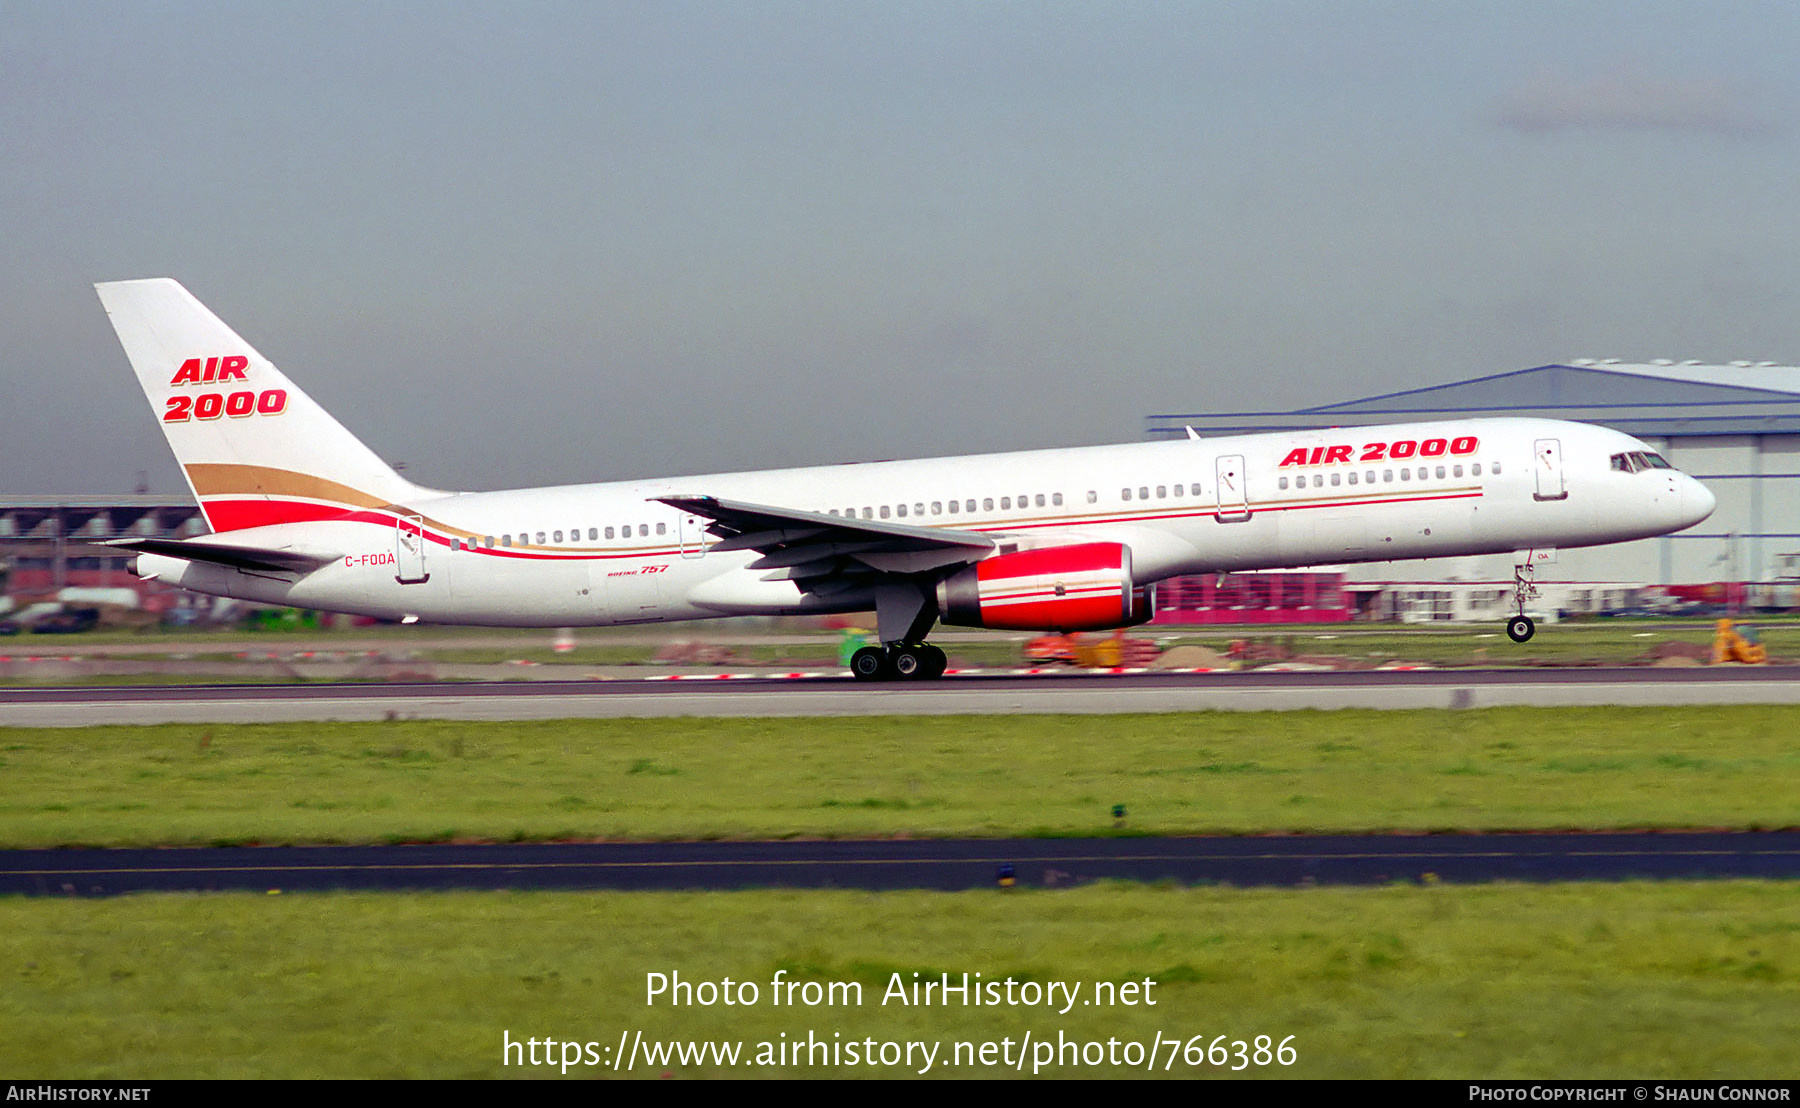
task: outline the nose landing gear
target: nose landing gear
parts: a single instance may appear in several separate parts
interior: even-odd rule
[[[1539,595],[1534,582],[1535,564],[1528,559],[1522,563],[1515,564],[1515,595],[1517,614],[1506,623],[1506,632],[1511,641],[1521,644],[1530,640],[1535,632],[1535,622],[1524,614],[1527,601]]]

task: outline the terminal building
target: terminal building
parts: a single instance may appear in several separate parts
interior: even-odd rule
[[[130,554],[95,545],[106,539],[133,537],[188,538],[208,530],[196,504],[187,496],[123,494],[112,496],[0,495],[0,587],[11,604],[0,602],[0,609],[13,612],[37,603],[80,605],[91,603],[124,603],[158,613],[193,604],[211,604],[211,598],[196,597],[158,582],[143,582],[125,569]]]
[[[1680,602],[1709,602],[1734,608],[1791,608],[1800,601],[1800,368],[1748,361],[1725,364],[1578,360],[1286,412],[1160,414],[1146,417],[1150,438],[1180,438],[1191,428],[1202,437],[1448,418],[1531,417],[1563,419],[1611,427],[1639,438],[1709,487],[1719,499],[1713,516],[1693,529],[1661,538],[1598,548],[1558,551],[1557,562],[1537,569],[1544,616],[1665,608]],[[1323,619],[1499,620],[1509,613],[1513,572],[1510,555],[1438,560],[1371,563],[1341,567],[1341,611],[1315,616]],[[1184,609],[1198,591],[1192,578],[1162,592],[1158,622],[1231,622],[1229,608],[1216,616],[1204,609]],[[1313,593],[1330,593],[1309,581]]]

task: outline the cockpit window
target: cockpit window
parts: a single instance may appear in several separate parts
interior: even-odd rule
[[[1674,468],[1660,455],[1653,452],[1634,451],[1611,455],[1611,468],[1617,471],[1632,473],[1650,469],[1670,469]]]

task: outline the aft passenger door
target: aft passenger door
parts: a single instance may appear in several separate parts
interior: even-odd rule
[[[1217,496],[1217,521],[1222,523],[1247,521],[1250,517],[1244,469],[1244,458],[1240,454],[1219,457],[1216,464]]]
[[[1560,443],[1559,439],[1541,439],[1536,441],[1534,449],[1535,497],[1539,501],[1560,500],[1567,497]]]
[[[407,516],[398,518],[396,526],[396,580],[402,584],[422,583],[430,579],[425,564],[425,541],[421,516]]]

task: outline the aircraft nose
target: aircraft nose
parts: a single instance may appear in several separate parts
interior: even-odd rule
[[[1684,476],[1684,483],[1681,495],[1681,501],[1686,527],[1701,523],[1711,515],[1718,503],[1715,494],[1696,479]]]

